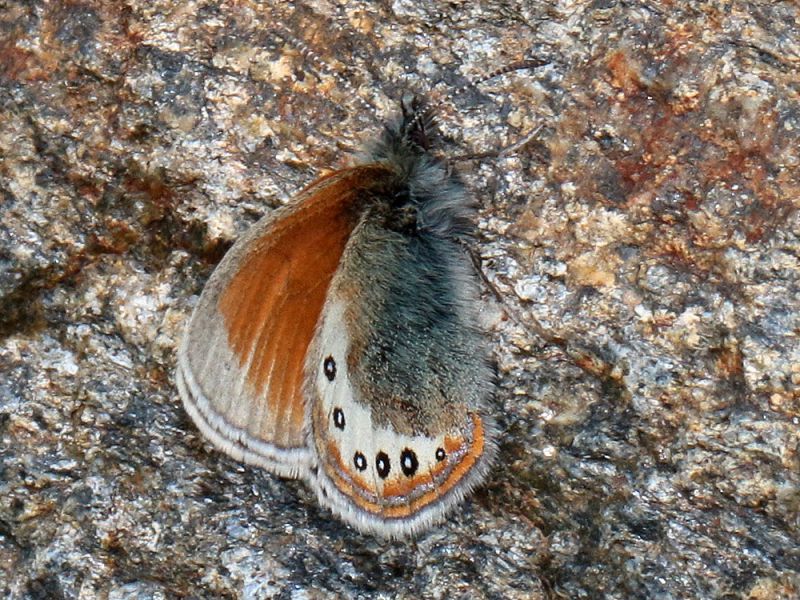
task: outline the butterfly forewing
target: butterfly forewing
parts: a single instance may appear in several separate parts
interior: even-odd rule
[[[195,309],[179,352],[178,384],[185,407],[200,429],[215,445],[235,458],[259,465],[280,474],[294,476],[303,473],[312,460],[304,436],[305,401],[303,395],[304,367],[307,349],[315,331],[331,280],[337,268],[344,248],[357,219],[357,206],[384,168],[370,165],[339,171],[320,180],[300,194],[292,205],[264,218],[234,245],[213,273]]]

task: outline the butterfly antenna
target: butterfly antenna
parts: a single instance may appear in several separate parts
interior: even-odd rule
[[[497,77],[516,71],[534,69],[547,65],[549,62],[542,59],[523,59],[506,65],[477,78],[470,80],[469,85],[475,87]],[[459,89],[463,91],[465,87]]]
[[[373,114],[377,111],[377,108],[358,94],[356,89],[350,81],[335,71],[313,50],[301,39],[296,36],[289,28],[282,23],[274,23],[271,30],[279,37],[295,48],[301,55],[303,59],[313,66],[318,72],[323,73],[335,79],[338,84],[360,103],[363,108]]]
[[[546,59],[524,59],[513,62],[496,69],[484,75],[469,80],[467,84],[458,88],[450,98],[454,97],[470,88],[476,88],[483,83],[512,72],[534,69],[550,64]],[[519,139],[510,144],[491,151],[477,153],[475,152],[464,155],[453,157],[455,161],[480,159],[490,157],[503,157],[515,153],[533,140],[541,130],[543,126],[539,125]]]

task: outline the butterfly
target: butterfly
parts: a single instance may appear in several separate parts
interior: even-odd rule
[[[390,538],[410,537],[443,520],[486,476],[496,452],[496,430],[488,408],[495,386],[485,337],[478,319],[479,291],[476,272],[466,249],[473,227],[474,204],[456,174],[431,152],[436,119],[419,98],[401,101],[401,113],[368,147],[361,163],[329,173],[305,188],[286,206],[266,215],[235,243],[211,275],[195,307],[179,349],[176,382],[185,408],[203,435],[224,453],[282,476],[305,479],[321,505],[358,530]]]

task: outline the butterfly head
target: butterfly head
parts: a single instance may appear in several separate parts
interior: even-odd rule
[[[434,111],[421,96],[408,93],[402,97],[400,104],[401,111],[399,116],[385,125],[382,135],[368,145],[362,158],[366,161],[379,161],[389,163],[395,166],[403,165],[409,168],[423,156],[429,156],[429,152],[434,145],[438,133]]]
[[[383,198],[392,201],[388,204],[384,203],[388,218],[387,227],[393,227],[392,223],[406,230],[429,232],[442,237],[468,239],[474,229],[473,225],[475,202],[466,192],[460,178],[447,162],[434,152],[439,136],[435,111],[422,97],[408,93],[400,101],[400,114],[386,124],[381,134],[367,144],[364,151],[357,157],[357,161],[366,164],[382,164],[392,172],[391,193]]]

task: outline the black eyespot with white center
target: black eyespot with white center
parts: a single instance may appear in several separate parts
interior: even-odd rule
[[[343,411],[338,407],[334,409],[332,416],[335,427],[343,431],[345,427],[345,417]]]
[[[413,476],[417,471],[419,464],[416,454],[410,448],[405,448],[400,455],[400,463],[402,472],[408,477]]]
[[[435,454],[436,460],[440,462],[444,460],[446,457],[446,453],[444,449],[440,447],[436,450]]]
[[[359,471],[364,471],[367,467],[367,461],[365,456],[360,451],[356,451],[353,460],[355,468]]]
[[[376,455],[376,468],[377,472],[381,479],[385,479],[389,475],[390,471],[390,461],[388,456],[385,452],[381,451]]]
[[[336,365],[335,361],[332,356],[328,356],[324,361],[323,367],[324,373],[327,379],[332,382],[335,378],[336,374]]]

